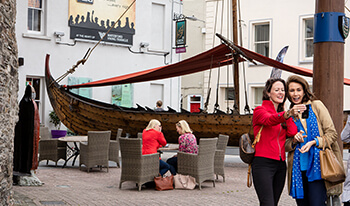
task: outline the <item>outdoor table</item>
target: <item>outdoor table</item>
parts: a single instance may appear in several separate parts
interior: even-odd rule
[[[179,149],[179,144],[168,144],[168,146],[166,147],[162,147],[158,148],[159,153],[160,152],[169,151],[175,151]]]
[[[72,164],[73,167],[76,159],[80,153],[80,150],[77,144],[77,142],[81,143],[82,142],[87,142],[88,140],[88,136],[64,136],[66,137],[61,137],[57,139],[60,141],[66,142],[67,147],[72,151],[72,155],[67,159],[66,160],[63,166],[63,168],[64,168],[69,160],[73,157],[74,157]],[[74,147],[69,146],[68,143],[68,142],[72,142],[74,143]]]

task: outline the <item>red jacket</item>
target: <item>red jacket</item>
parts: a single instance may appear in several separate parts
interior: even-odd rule
[[[254,136],[257,135],[262,125],[264,126],[261,133],[260,140],[256,145],[255,148],[256,151],[255,156],[268,158],[278,160],[282,159],[283,161],[286,159],[285,150],[285,146],[286,136],[290,137],[294,136],[297,132],[297,128],[291,117],[286,120],[283,116],[285,111],[277,113],[274,106],[272,102],[268,100],[264,100],[261,106],[255,107],[253,115],[253,120]],[[287,124],[283,127],[282,127],[281,123],[285,123]]]
[[[162,146],[165,146],[167,143],[164,136],[162,132],[152,129],[148,130],[144,130],[142,134],[142,153],[143,155],[148,154],[152,154],[157,153],[157,149]]]

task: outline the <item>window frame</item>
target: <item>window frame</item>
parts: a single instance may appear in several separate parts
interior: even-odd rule
[[[25,84],[27,87],[27,79],[32,79],[31,83],[33,83],[33,79],[38,79],[40,82],[40,86],[39,84],[40,90],[38,93],[36,90],[36,96],[40,98],[38,99],[33,100],[39,105],[39,110],[38,108],[40,120],[41,124],[45,123],[45,97],[46,99],[45,92],[45,81],[44,77],[40,76],[36,76],[28,75],[26,77]]]
[[[256,89],[259,88],[265,89],[264,88],[265,84],[263,83],[249,83],[248,86],[248,97],[251,108],[252,109],[256,108],[256,107],[261,105],[262,104],[262,100],[262,96],[261,97],[258,101],[261,102],[261,103],[256,103]],[[261,95],[262,95],[262,93],[261,91]]]
[[[314,53],[311,57],[306,57],[306,38],[307,40],[305,29],[306,31],[306,20],[314,19],[314,15],[310,14],[311,15],[306,15],[300,16],[299,21],[299,37],[300,35],[299,42],[299,63],[312,63],[313,61],[313,57]],[[314,37],[314,35],[312,38],[313,41]],[[311,38],[307,38],[310,40],[311,40]],[[313,31],[312,33],[314,33]]]
[[[255,34],[255,26],[260,25],[268,24],[269,26],[269,37],[268,44],[269,46],[268,57],[271,58],[272,46],[272,19],[264,19],[260,20],[254,20],[250,21],[250,45],[250,50],[256,52]],[[255,64],[249,63],[249,65],[253,65]],[[261,65],[261,63],[257,63],[260,65]]]
[[[227,101],[230,102],[234,102],[235,100],[235,90],[233,86],[231,87],[223,87],[224,89],[224,99],[226,103]],[[233,99],[228,99],[228,93],[231,88],[233,91]]]
[[[40,31],[32,30],[30,30],[28,26],[29,20],[29,9],[33,7],[29,7],[28,3],[27,6],[26,13],[27,11],[26,20],[26,30],[27,34],[23,34],[24,37],[31,37],[30,35],[42,36],[46,35],[46,11],[46,0],[41,0],[41,9],[34,8],[32,9],[40,10],[41,15],[40,18]]]

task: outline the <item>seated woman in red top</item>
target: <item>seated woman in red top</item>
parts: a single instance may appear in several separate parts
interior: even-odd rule
[[[154,119],[152,119],[144,130],[142,136],[142,153],[143,155],[148,154],[152,154],[157,153],[157,149],[161,147],[166,145],[167,143],[166,139],[165,139],[163,134],[161,131],[161,124],[158,120]],[[169,169],[172,173],[176,170],[164,161],[160,159],[159,166],[159,173],[163,176]]]

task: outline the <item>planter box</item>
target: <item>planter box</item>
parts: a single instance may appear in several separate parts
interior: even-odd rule
[[[67,132],[66,130],[51,130],[52,139],[53,138],[57,138],[66,136]]]

